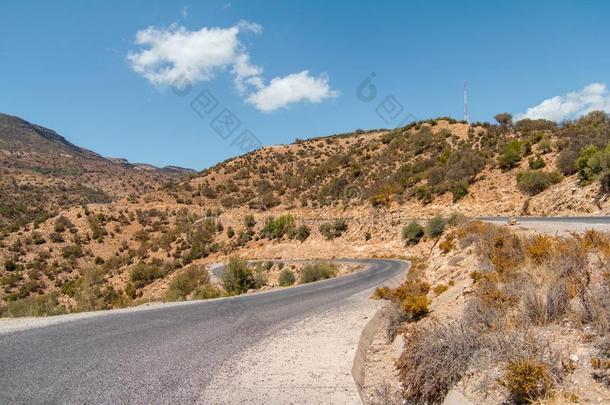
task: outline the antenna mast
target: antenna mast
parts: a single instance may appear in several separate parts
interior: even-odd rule
[[[464,84],[464,119],[469,125],[470,123],[469,109],[468,102],[467,82],[467,81],[465,79]]]

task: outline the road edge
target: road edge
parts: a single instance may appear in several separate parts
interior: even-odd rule
[[[367,354],[377,332],[385,322],[392,306],[388,303],[378,310],[371,318],[364,327],[359,339],[357,348],[352,367],[351,374],[357,388],[362,403],[365,404],[364,390],[366,374],[366,364]],[[391,288],[396,287],[401,284],[404,278],[410,269],[412,262],[405,260],[399,260],[406,263],[406,271],[402,274],[389,279],[385,285]]]

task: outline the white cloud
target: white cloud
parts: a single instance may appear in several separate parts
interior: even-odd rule
[[[537,119],[541,118],[559,122],[566,119],[573,119],[586,114],[592,111],[598,110],[610,112],[610,96],[606,85],[602,83],[592,83],[581,90],[550,98],[533,107],[527,109],[525,113],[518,114],[517,119],[529,118],[532,119]]]
[[[300,101],[307,101],[313,103],[319,103],[328,98],[336,97],[338,93],[330,88],[328,81],[326,74],[316,78],[311,76],[307,70],[302,72],[272,79],[268,85],[260,88],[257,92],[253,93],[247,98],[247,102],[251,103],[258,109],[264,112],[270,112]]]
[[[245,48],[237,37],[240,31],[260,32],[261,27],[255,24],[244,22],[228,28],[203,28],[197,31],[188,31],[184,27],[174,24],[165,30],[151,27],[138,31],[136,37],[136,43],[148,47],[137,52],[130,52],[127,57],[134,71],[140,74],[155,86],[170,86],[183,87],[188,84],[211,80],[215,75],[217,71],[239,64],[238,74],[236,80],[245,81],[252,72],[260,75],[261,69],[250,64],[249,57]]]
[[[133,70],[157,87],[172,86],[179,88],[211,80],[221,71],[229,71],[233,76],[235,88],[247,101],[261,111],[268,112],[276,110],[297,102],[306,101],[313,103],[318,103],[328,98],[336,97],[338,93],[330,88],[327,75],[313,77],[307,71],[274,78],[267,84],[262,76],[263,68],[252,63],[247,49],[239,39],[239,34],[248,32],[258,34],[262,33],[262,26],[248,21],[241,21],[237,24],[227,28],[202,28],[197,31],[188,31],[185,27],[174,24],[166,28],[149,27],[136,33],[136,44],[141,45],[142,49],[128,53],[127,58]]]

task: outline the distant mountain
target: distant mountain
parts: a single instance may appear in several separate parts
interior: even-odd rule
[[[96,202],[106,203],[124,197],[135,198],[147,192],[155,190],[168,183],[183,181],[196,171],[172,166],[161,168],[146,164],[131,164],[126,159],[114,158],[106,158],[90,150],[77,146],[53,130],[29,122],[17,117],[0,113],[0,191],[0,230],[14,228],[25,223],[51,215],[56,211],[74,205]]]

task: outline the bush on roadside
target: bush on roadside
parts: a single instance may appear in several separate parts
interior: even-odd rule
[[[428,312],[428,308],[430,301],[427,296],[430,289],[430,285],[422,280],[407,280],[397,288],[391,291],[390,300],[400,305],[407,316],[410,320],[418,320],[425,316]]]
[[[280,273],[279,278],[279,285],[283,287],[289,286],[294,284],[296,280],[295,277],[294,272],[289,269],[285,269]]]
[[[300,278],[300,283],[304,284],[327,279],[334,277],[336,274],[337,269],[333,264],[326,262],[319,262],[311,264],[306,265],[301,269]]]
[[[216,287],[210,284],[206,283],[198,287],[193,291],[192,295],[192,299],[199,300],[217,298],[222,296],[222,292]]]
[[[8,302],[6,306],[0,306],[0,317],[18,317],[33,316],[37,317],[44,316],[49,316],[62,314],[66,312],[65,306],[59,304],[59,296],[57,292],[52,292],[41,295],[37,295],[23,299]]]
[[[234,295],[246,293],[250,289],[256,288],[256,285],[254,277],[254,272],[247,264],[245,260],[236,256],[232,256],[229,260],[229,263],[222,276],[222,282],[225,289],[229,294]]]
[[[134,284],[135,288],[140,288],[145,286],[151,283],[157,279],[161,278],[165,276],[166,272],[163,268],[155,264],[149,264],[144,262],[140,262],[133,268],[130,274],[130,281]]]
[[[175,275],[171,280],[167,291],[165,295],[166,299],[170,301],[183,300],[187,298],[196,288],[204,284],[209,284],[210,278],[208,271],[204,267],[198,266],[191,266],[180,273]]]

